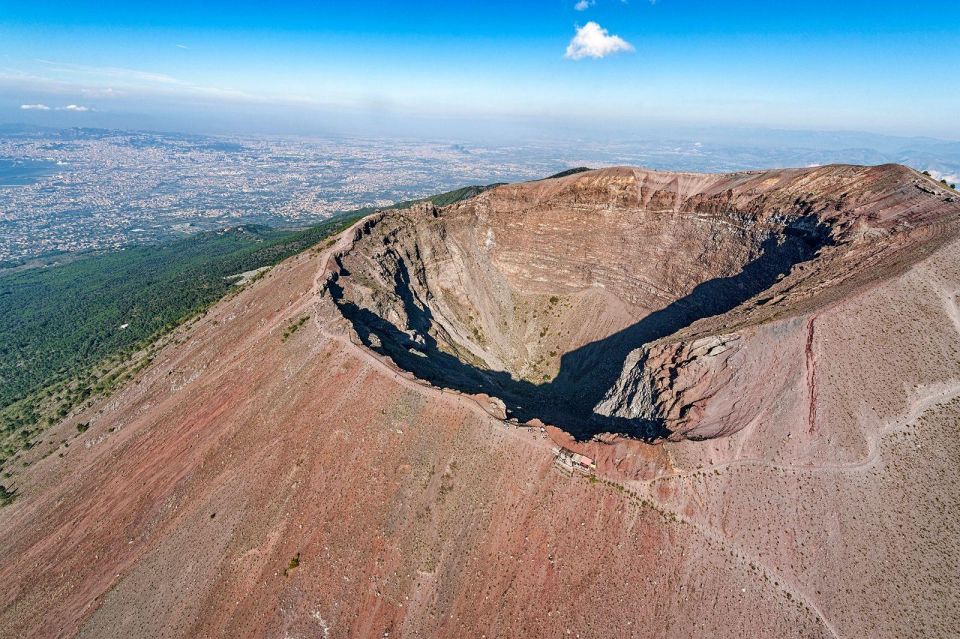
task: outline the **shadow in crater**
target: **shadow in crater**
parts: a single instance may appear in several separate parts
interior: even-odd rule
[[[454,389],[469,394],[483,393],[503,399],[510,415],[522,422],[535,418],[563,429],[581,441],[603,432],[617,433],[650,442],[664,439],[670,432],[663,424],[652,420],[614,418],[594,413],[593,409],[620,376],[624,362],[629,353],[647,343],[670,335],[698,320],[727,312],[771,286],[788,273],[794,265],[811,259],[823,247],[833,243],[828,228],[811,215],[793,220],[782,235],[771,236],[761,244],[760,254],[735,275],[706,281],[695,287],[691,292],[621,331],[562,355],[558,375],[551,381],[541,384],[512,378],[509,373],[476,367],[440,350],[434,337],[428,334],[435,321],[429,307],[417,299],[411,286],[409,270],[401,257],[395,254],[398,266],[394,276],[395,292],[402,301],[415,339],[378,315],[347,300],[339,283],[331,282],[329,290],[341,313],[351,322],[363,344],[371,350],[390,357],[397,366],[436,386]]]

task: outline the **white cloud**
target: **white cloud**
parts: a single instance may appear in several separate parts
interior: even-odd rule
[[[177,48],[184,49],[188,49],[190,48],[186,45],[182,44],[175,44],[176,49]]]
[[[583,11],[587,9],[595,4],[595,0],[580,0],[574,5],[574,9],[578,11]]]
[[[609,34],[608,31],[595,22],[591,21],[576,29],[576,33],[566,49],[565,57],[569,59],[578,60],[588,57],[599,59],[620,52],[629,52],[634,51],[633,47],[621,37]]]
[[[51,107],[45,104],[23,104],[19,107],[23,110],[31,110],[48,111],[53,110],[60,111],[85,112],[92,110],[89,107],[75,104],[70,104],[65,106]]]

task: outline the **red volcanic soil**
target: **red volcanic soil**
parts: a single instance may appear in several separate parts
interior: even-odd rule
[[[681,205],[721,178],[609,170],[490,191],[453,209],[415,211],[347,231],[330,250],[294,256],[181,331],[146,370],[116,395],[50,429],[45,440],[70,439],[63,458],[38,445],[9,481],[20,496],[0,512],[0,637],[842,637],[947,636],[960,627],[960,446],[956,424],[960,414],[960,254],[954,197],[904,169],[827,176],[829,170],[728,176],[720,192],[733,209],[748,210],[749,188],[764,199],[763,224],[783,202],[759,189],[760,182],[867,180],[857,196],[874,217],[860,216],[855,205],[830,221],[846,249],[828,248],[773,279],[773,302],[759,292],[718,317],[705,316],[659,340],[613,377],[621,419],[631,420],[638,380],[718,335],[736,337],[736,346],[695,364],[719,397],[683,414],[683,432],[710,436],[640,440],[609,433],[579,443],[552,423],[542,431],[501,419],[503,403],[469,396],[463,379],[422,381],[370,343],[366,315],[346,316],[345,301],[383,317],[397,330],[479,370],[495,366],[528,379],[543,350],[569,353],[650,313],[634,295],[644,283],[609,265],[600,273],[579,269],[554,291],[548,246],[563,243],[540,226],[539,254],[521,260],[522,242],[497,225],[498,212],[534,203],[554,227],[573,229],[574,217],[607,211],[628,250],[633,216],[669,209],[674,242],[701,236],[690,220],[703,212]],[[453,271],[433,270],[426,248],[468,246],[467,235],[415,231],[407,244],[405,225],[471,214],[479,207],[497,240],[517,248],[464,271],[463,287],[492,302],[472,308],[443,296]],[[372,259],[382,229],[391,229],[404,257],[419,246],[424,265],[413,264],[414,307],[433,311],[434,327],[411,328],[415,309],[393,294],[397,261]],[[684,262],[654,282],[667,303],[699,285]],[[730,248],[721,268],[735,273],[758,256],[752,245],[717,236],[709,245]],[[596,459],[596,474],[569,472],[554,460],[559,444]],[[653,407],[710,385],[663,386],[658,378]],[[559,327],[586,318],[593,303],[613,314],[573,335]],[[843,279],[839,254],[870,258],[870,268]],[[517,345],[545,328],[560,335],[531,354]],[[492,314],[508,307],[514,319],[529,311],[539,318],[496,328]],[[471,288],[482,268],[508,288]],[[626,198],[625,191],[656,183],[647,200]],[[720,409],[741,395],[757,408]],[[430,373],[473,374],[453,362]],[[739,362],[736,374],[723,376],[718,360]],[[563,378],[559,360],[536,371]],[[680,368],[674,380],[694,380],[694,368]],[[476,247],[486,246],[487,228],[477,226]],[[478,333],[457,325],[472,313]],[[308,316],[301,328],[284,339],[287,328]],[[334,303],[331,282],[341,288],[341,306]],[[376,324],[386,340],[395,330]]]

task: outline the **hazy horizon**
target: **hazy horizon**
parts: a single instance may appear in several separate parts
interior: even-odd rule
[[[525,3],[392,3],[376,0],[362,3],[285,3],[266,10],[249,3],[143,7],[114,2],[10,6],[0,22],[0,121],[58,127],[83,126],[222,134],[435,136],[465,139],[531,137],[604,139],[612,135],[644,135],[663,130],[704,128],[868,133],[874,135],[960,140],[954,114],[960,111],[960,95],[950,73],[960,66],[960,39],[947,2],[926,3],[923,13],[894,2],[807,2],[801,10],[752,0],[727,7],[696,0],[572,0]]]

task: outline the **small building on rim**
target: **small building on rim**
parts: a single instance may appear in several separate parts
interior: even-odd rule
[[[596,462],[592,459],[586,456],[563,447],[557,447],[553,450],[556,456],[556,462],[563,467],[573,470],[577,470],[581,472],[589,472],[596,469]]]

